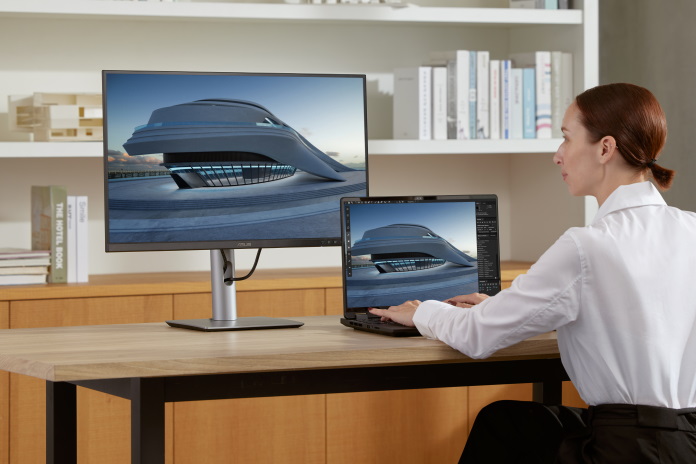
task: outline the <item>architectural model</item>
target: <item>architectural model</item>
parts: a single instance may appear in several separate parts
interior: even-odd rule
[[[35,93],[31,95],[20,95],[9,96],[8,106],[10,130],[31,133],[32,141],[43,142],[66,141],[101,141],[103,137],[103,122],[102,99],[101,94],[79,93]]]

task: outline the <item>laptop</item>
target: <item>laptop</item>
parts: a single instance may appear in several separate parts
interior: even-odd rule
[[[353,329],[393,336],[419,336],[417,329],[392,322],[381,322],[379,317],[371,314],[368,308],[386,308],[412,300],[445,300],[457,295],[478,292],[493,295],[500,291],[500,269],[497,195],[444,195],[439,196],[363,197],[345,197],[341,199],[342,260],[344,315],[340,323]]]

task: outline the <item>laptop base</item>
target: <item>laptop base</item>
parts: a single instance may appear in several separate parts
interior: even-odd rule
[[[344,326],[363,331],[385,335],[398,337],[419,336],[421,335],[415,327],[409,327],[394,323],[383,323],[378,320],[360,320],[341,318],[340,321]]]

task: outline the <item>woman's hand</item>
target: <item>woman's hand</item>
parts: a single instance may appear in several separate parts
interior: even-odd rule
[[[444,302],[454,306],[465,308],[469,308],[481,302],[489,297],[488,295],[479,293],[471,293],[473,294],[462,295],[456,296],[452,298],[445,300]]]
[[[412,300],[397,306],[392,306],[385,310],[385,309],[370,308],[369,311],[373,314],[380,316],[382,321],[393,321],[402,325],[412,327],[416,327],[413,321],[413,317],[417,309],[421,302],[418,300]]]

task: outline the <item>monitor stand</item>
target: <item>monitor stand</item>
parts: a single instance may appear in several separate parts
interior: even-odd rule
[[[302,322],[285,319],[266,317],[237,317],[236,298],[236,289],[234,281],[225,282],[225,279],[230,279],[234,277],[234,257],[233,250],[229,249],[222,250],[214,249],[210,250],[211,264],[212,312],[213,317],[208,319],[173,320],[165,322],[173,327],[204,331],[220,331],[266,329],[289,328],[294,328],[302,326]],[[228,262],[225,270],[225,260]],[[223,260],[222,252],[226,256]]]

